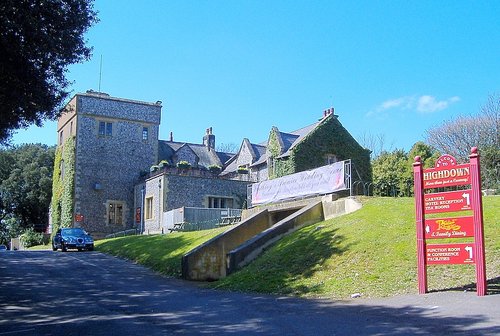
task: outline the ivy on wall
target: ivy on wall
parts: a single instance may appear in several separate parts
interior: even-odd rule
[[[327,120],[322,123],[310,134],[293,149],[293,159],[296,172],[302,171],[318,167],[325,164],[325,155],[330,154],[336,155],[339,161],[351,159],[354,166],[360,176],[353,170],[353,180],[357,180],[360,178],[364,181],[371,181],[372,177],[370,161],[370,151],[360,146],[357,142],[335,117],[331,116]]]
[[[283,152],[283,145],[280,140],[279,130],[275,127],[273,127],[270,133],[269,139],[267,147],[268,153],[268,157],[270,161],[268,165],[268,175],[270,179],[287,175],[291,174],[295,172],[295,165],[292,157],[286,158],[278,158]]]
[[[290,155],[285,158],[278,158],[282,153],[282,148],[279,139],[278,129],[274,128],[271,131],[268,143],[268,152],[272,162],[269,171],[269,178],[275,178],[302,171],[319,167],[325,165],[325,159],[327,154],[332,154],[336,155],[339,161],[351,159],[355,168],[360,176],[359,178],[353,169],[353,179],[356,180],[371,181],[372,176],[370,163],[369,150],[361,147],[345,128],[341,124],[335,117],[331,116],[329,118],[316,127],[317,128],[292,149]]]
[[[53,235],[60,227],[71,227],[73,223],[73,208],[74,204],[73,200],[74,190],[75,164],[75,137],[70,137],[64,142],[63,146],[59,146],[56,150],[54,164],[53,182],[51,208],[52,229]]]

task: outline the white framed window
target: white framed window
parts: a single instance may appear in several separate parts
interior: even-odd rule
[[[149,219],[147,220],[153,219],[153,197],[151,196],[145,198],[145,219]]]
[[[101,137],[105,137],[103,136],[109,137],[113,136],[112,135],[113,124],[110,122],[100,121],[99,124],[98,131],[98,135]]]
[[[149,128],[147,127],[143,127],[142,132],[142,139],[143,141],[147,141],[149,138]]]

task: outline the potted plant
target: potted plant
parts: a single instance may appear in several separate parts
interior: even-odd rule
[[[158,171],[159,168],[158,165],[154,165],[150,167],[150,173],[154,173],[154,172]]]
[[[240,166],[237,168],[237,172],[240,174],[248,174],[249,172],[248,168],[244,166]]]
[[[218,165],[210,165],[209,167],[208,165],[208,170],[214,175],[216,175],[220,173],[222,169],[222,167]]]
[[[177,167],[181,169],[188,169],[192,166],[191,165],[188,161],[182,160],[177,163]]]
[[[169,162],[166,160],[161,160],[158,165],[158,166],[160,169],[166,167],[170,166]]]

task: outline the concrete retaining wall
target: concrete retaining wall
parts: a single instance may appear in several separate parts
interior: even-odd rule
[[[268,211],[264,209],[245,220],[238,225],[208,241],[184,255],[182,259],[182,278],[190,280],[196,280],[207,281],[219,279],[226,276],[226,254],[230,251],[266,229],[271,225]]]
[[[227,269],[226,273],[228,275],[247,264],[257,257],[264,249],[284,236],[304,226],[322,221],[323,219],[323,209],[322,202],[316,202],[297,211],[277,223],[271,227],[252,238],[228,253],[227,258]]]
[[[348,198],[344,198],[337,200],[332,199],[332,200],[328,199],[328,196],[325,196],[322,201],[323,205],[324,219],[326,220],[356,211],[362,207],[362,204],[355,199],[350,197]]]
[[[205,281],[220,279],[251,262],[266,248],[284,236],[304,226],[349,213],[361,208],[361,204],[352,198],[345,198],[334,201],[334,196],[324,196],[305,206],[300,209],[296,210],[297,204],[293,203],[287,208],[284,204],[271,210],[264,209],[252,214],[240,224],[210,240],[186,254],[182,259],[182,275],[184,279]]]

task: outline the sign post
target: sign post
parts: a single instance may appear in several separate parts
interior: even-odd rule
[[[479,157],[476,146],[471,151],[469,164],[457,165],[455,158],[449,155],[443,155],[437,160],[435,168],[423,169],[420,157],[416,157],[413,165],[415,202],[417,246],[418,280],[419,294],[427,293],[428,289],[427,280],[427,266],[435,264],[475,264],[476,271],[477,295],[483,297],[486,293],[486,279],[483,222],[481,184],[480,177]],[[474,237],[474,242],[447,244],[427,244],[425,239],[467,238]],[[460,211],[472,211],[474,215],[461,217],[426,218],[427,214],[454,212]],[[470,189],[430,193],[425,193],[425,189],[443,188],[470,185]]]

